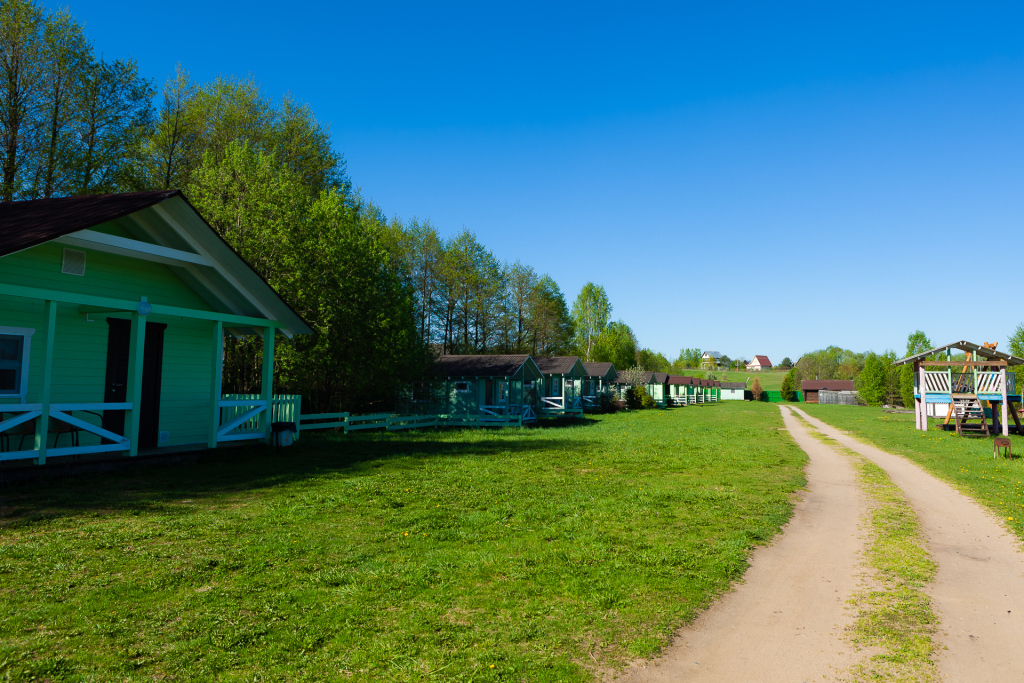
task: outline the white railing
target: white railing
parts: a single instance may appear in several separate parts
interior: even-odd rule
[[[1002,386],[1000,372],[978,372],[976,378],[976,394],[1002,394]]]
[[[48,416],[51,421],[58,421],[71,427],[66,433],[76,434],[71,446],[46,448],[46,457],[53,457],[123,451],[128,451],[131,447],[131,440],[127,437],[111,432],[71,414],[77,411],[86,411],[94,414],[98,411],[115,410],[131,410],[132,403],[54,403],[49,406]],[[0,434],[13,428],[38,418],[42,415],[42,404],[14,404],[12,405],[0,405],[0,413],[20,413],[0,423]],[[35,435],[31,435],[34,449],[0,453],[0,460],[35,458],[39,457],[39,451],[35,449]],[[101,443],[82,446],[74,445],[82,431],[101,438]],[[9,440],[15,436],[28,437],[28,433],[8,434],[4,441],[9,446]],[[109,443],[102,443],[103,439]]]
[[[932,371],[924,371],[926,393],[950,393],[950,382],[949,373],[945,371],[940,372]]]
[[[555,397],[542,397],[542,409],[556,409],[565,410],[565,397],[561,396]]]

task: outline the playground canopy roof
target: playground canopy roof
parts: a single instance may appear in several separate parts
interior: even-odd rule
[[[976,352],[980,358],[996,361],[1004,361],[1009,365],[1024,365],[1024,359],[1020,358],[965,341],[961,340],[895,361],[893,365],[900,365],[924,360],[928,357],[951,349],[955,349],[967,353]],[[950,365],[957,365],[963,363],[963,361],[950,362]]]

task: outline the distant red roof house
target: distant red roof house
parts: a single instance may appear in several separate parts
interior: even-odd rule
[[[755,355],[753,360],[746,365],[747,370],[754,371],[759,371],[772,368],[772,365],[767,356],[761,355]]]

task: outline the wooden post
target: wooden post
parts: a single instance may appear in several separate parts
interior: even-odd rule
[[[915,403],[914,407],[915,411],[915,429],[920,430],[921,428],[921,408],[923,401],[919,398],[915,397],[914,401]],[[920,383],[920,365],[918,361],[915,361],[913,367],[913,371],[918,380]],[[922,393],[920,387],[918,389],[918,393]]]
[[[210,406],[209,417],[208,447],[212,449],[217,447],[218,439],[218,432],[220,425],[220,403],[222,392],[223,348],[223,324],[220,320],[214,323],[212,340],[213,348],[211,375]]]
[[[1002,404],[1001,408],[1002,418],[1002,436],[1009,436],[1009,429],[1007,379],[1007,367],[1004,365],[1000,367],[1000,375],[1002,394]]]
[[[41,393],[40,397],[41,413],[36,422],[36,431],[34,445],[38,452],[37,459],[37,464],[42,465],[46,463],[46,455],[52,379],[54,342],[57,302],[47,299],[44,303],[44,313],[46,321],[46,329],[44,343],[44,361]]]
[[[921,425],[920,427],[923,432],[928,430],[927,404],[926,397],[927,393],[926,386],[926,371],[923,365],[921,367],[919,377],[921,401]]]
[[[261,400],[265,401],[266,408],[261,415],[260,427],[264,434],[264,439],[268,441],[272,438],[271,425],[272,419],[274,347],[276,328],[268,325],[263,332],[263,358],[261,388]]]
[[[127,399],[132,405],[126,416],[126,435],[130,440],[129,456],[136,456],[138,452],[139,433],[141,413],[142,383],[145,345],[146,317],[141,315],[138,311],[133,311],[131,319],[128,373]]]

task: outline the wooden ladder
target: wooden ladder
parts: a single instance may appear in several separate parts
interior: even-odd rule
[[[986,437],[991,436],[983,405],[976,396],[970,399],[954,399],[953,410],[956,421],[956,428],[957,434],[962,436],[964,431],[969,431],[983,433]],[[980,419],[980,424],[973,424],[968,421]]]

